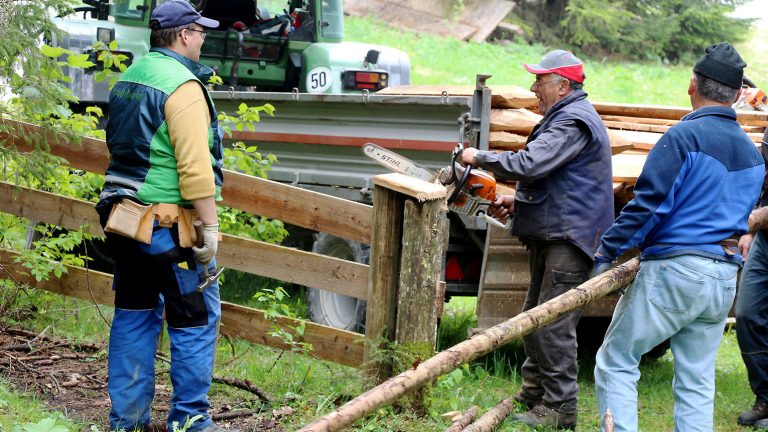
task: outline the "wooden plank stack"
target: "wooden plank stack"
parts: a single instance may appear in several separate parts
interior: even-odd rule
[[[613,176],[617,186],[634,184],[644,164],[645,156],[665,132],[685,115],[691,112],[691,108],[652,105],[592,102],[596,109],[601,116],[608,130],[612,145],[613,161]],[[500,151],[517,151],[524,147],[529,134],[541,118],[534,94],[526,89],[515,86],[491,86],[492,94],[490,149]],[[382,90],[379,94],[432,95],[440,95],[446,93],[453,96],[471,95],[475,88],[467,86],[397,86]],[[738,111],[738,121],[749,136],[758,146],[768,123],[768,113],[755,111]]]

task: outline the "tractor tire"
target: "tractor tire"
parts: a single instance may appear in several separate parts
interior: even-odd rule
[[[364,333],[365,313],[365,301],[319,289],[307,288],[307,297],[309,316],[312,322],[332,327],[360,333]],[[369,260],[369,246],[341,238],[325,233],[319,233],[312,247],[312,252],[360,263],[367,264]]]

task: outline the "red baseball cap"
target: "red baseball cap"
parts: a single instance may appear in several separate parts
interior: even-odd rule
[[[546,54],[538,64],[524,64],[525,69],[529,72],[535,74],[541,74],[554,73],[576,82],[583,83],[585,77],[582,62],[574,55],[571,52],[563,50],[555,50]]]

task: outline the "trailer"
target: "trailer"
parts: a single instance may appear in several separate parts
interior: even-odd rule
[[[373,176],[389,172],[362,153],[361,148],[368,141],[389,149],[434,170],[449,165],[453,148],[460,142],[483,149],[488,149],[489,119],[491,91],[484,85],[485,77],[479,76],[475,93],[471,95],[414,96],[369,94],[353,95],[324,95],[297,93],[212,92],[218,111],[233,112],[241,102],[250,105],[271,104],[276,107],[275,117],[263,116],[255,131],[234,132],[232,139],[256,144],[262,153],[274,154],[278,161],[266,175],[273,180],[367,204],[372,204]],[[479,327],[485,329],[521,312],[529,283],[527,251],[509,232],[497,228],[489,229],[484,219],[450,213],[450,239],[443,265],[443,279],[446,283],[446,299],[456,296],[478,296],[477,313]],[[364,330],[364,301],[320,290],[308,289],[309,317],[315,322],[359,332]],[[352,240],[289,226],[289,244],[299,248],[367,264],[368,245]],[[587,309],[585,315],[610,317],[616,299],[606,299]]]

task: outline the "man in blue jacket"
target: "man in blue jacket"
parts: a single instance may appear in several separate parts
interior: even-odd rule
[[[505,218],[514,206],[513,232],[529,248],[531,280],[523,310],[528,310],[573,288],[587,280],[599,239],[613,219],[613,199],[610,143],[605,126],[582,89],[585,77],[582,62],[568,51],[555,50],[545,55],[539,64],[525,64],[525,68],[536,77],[531,89],[537,97],[540,111],[544,116],[533,130],[524,149],[518,152],[499,153],[468,148],[462,154],[462,163],[490,170],[499,179],[517,180],[516,195],[501,196],[495,204],[496,215]],[[532,427],[545,426],[566,429],[575,428],[577,419],[577,351],[576,328],[581,312],[572,312],[524,337],[526,359],[522,368],[522,389],[514,398],[530,410],[526,413],[515,415],[515,419]]]
[[[603,420],[607,409],[612,412],[616,431],[638,431],[637,382],[640,377],[638,366],[642,355],[669,338],[674,359],[675,431],[712,431],[715,376],[715,358],[727,315],[734,299],[737,273],[743,261],[735,240],[747,230],[747,219],[759,196],[764,171],[762,156],[736,121],[736,112],[729,106],[736,100],[746,65],[734,48],[727,43],[710,46],[694,66],[688,92],[694,110],[664,134],[650,152],[634,189],[635,196],[603,236],[596,257],[595,274],[606,270],[612,261],[637,245],[641,251],[641,267],[632,285],[619,301],[604,341],[597,354],[594,374],[600,415]]]

